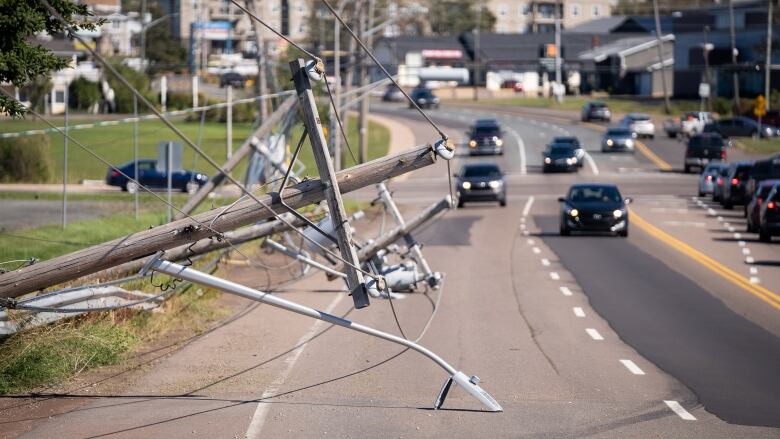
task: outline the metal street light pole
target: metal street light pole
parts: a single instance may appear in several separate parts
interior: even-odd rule
[[[731,49],[733,76],[734,100],[735,113],[739,112],[741,106],[740,103],[739,80],[737,69],[737,53],[735,31],[735,25],[733,5],[733,0],[729,0],[729,11],[730,27]]]
[[[480,76],[480,29],[482,12],[483,6],[480,4],[478,7],[476,24],[474,32],[475,42],[474,59],[475,63],[474,67],[473,90],[473,100],[478,102],[478,87]]]
[[[171,13],[156,19],[143,26],[141,31],[140,48],[140,54],[142,70],[145,72],[147,67],[146,56],[146,33],[148,29],[174,16],[178,16],[178,13]]]
[[[556,88],[555,93],[556,101],[560,103],[563,101],[562,79],[561,52],[561,4],[560,0],[556,0],[555,7],[555,45],[556,49],[555,54],[555,74]]]
[[[704,26],[704,44],[703,51],[705,66],[705,80],[706,84],[710,87],[710,93],[706,98],[707,106],[707,110],[711,112],[712,110],[712,98],[711,75],[709,61],[709,53],[712,49],[712,45],[708,41],[709,26]]]
[[[774,0],[768,0],[767,36],[766,61],[765,73],[764,96],[766,100],[766,108],[768,111],[770,107],[771,79],[771,68],[772,64],[771,60],[772,42],[772,38],[773,6]]]
[[[368,160],[368,119],[370,96],[367,93],[361,102],[359,120],[359,131],[358,135],[359,145],[359,160],[362,164]],[[366,38],[366,45],[370,51],[373,44],[373,34],[366,34],[368,29],[374,26],[374,0],[368,0],[368,7],[366,13],[367,14],[362,21],[362,25],[361,30],[363,38]],[[361,87],[367,85],[369,81],[367,59],[363,55],[360,67]]]
[[[660,68],[664,98],[665,111],[666,115],[671,113],[668,89],[667,88],[666,76],[664,63],[663,44],[658,4],[658,0],[653,0],[654,14],[656,31],[656,35],[658,48]]]

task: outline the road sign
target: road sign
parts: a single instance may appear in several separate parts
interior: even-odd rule
[[[766,113],[766,100],[763,95],[760,95],[755,99],[753,112],[755,116],[759,117],[763,117]]]
[[[698,93],[701,99],[702,98],[708,98],[710,95],[710,84],[706,83],[700,83],[699,85],[699,89]]]

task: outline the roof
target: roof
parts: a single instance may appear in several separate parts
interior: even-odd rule
[[[623,57],[657,46],[657,38],[654,36],[638,36],[636,37],[623,38],[608,44],[580,53],[578,57],[581,60],[586,60],[596,62],[600,62],[605,60],[611,56],[618,56]],[[673,41],[675,37],[671,34],[662,36],[662,41]]]
[[[587,21],[571,28],[567,29],[567,33],[579,33],[598,34],[611,33],[616,28],[623,24],[628,17],[622,16],[610,16]]]
[[[599,35],[617,33],[644,33],[642,34],[655,33],[656,25],[653,16],[610,16],[587,21],[566,30],[567,33],[578,33],[595,34]],[[673,26],[673,17],[669,16],[659,17],[662,34],[671,33]]]
[[[76,49],[72,41],[68,39],[60,38],[35,38],[28,41],[32,44],[38,44],[58,56],[66,56],[77,55],[81,53],[81,51]]]

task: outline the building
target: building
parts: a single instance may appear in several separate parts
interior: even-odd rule
[[[616,1],[611,0],[490,0],[486,2],[486,6],[497,18],[495,29],[496,33],[539,33],[554,32],[554,28],[556,5],[560,8],[561,28],[568,29],[588,21],[611,16],[613,5]]]

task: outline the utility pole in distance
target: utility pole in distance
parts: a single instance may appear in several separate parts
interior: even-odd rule
[[[365,283],[361,272],[358,268],[360,264],[352,239],[352,233],[343,204],[340,190],[326,142],[307,70],[307,66],[301,58],[290,62],[290,66],[299,102],[303,116],[303,121],[310,140],[315,160],[323,186],[330,213],[331,221],[335,228],[337,244],[342,258],[349,263],[344,266],[347,276],[346,283],[357,309],[369,306],[369,300]],[[311,70],[314,74],[323,75],[315,70],[316,66],[311,66]]]
[[[368,126],[369,100],[370,94],[366,93],[361,101],[359,123],[359,161],[362,163],[368,161]],[[361,35],[365,37],[367,29],[373,28],[374,22],[374,0],[368,0],[367,17],[366,16],[365,8],[361,9],[362,18],[361,19]],[[366,86],[369,82],[366,56],[362,56],[360,65],[361,87]],[[369,50],[371,50],[373,43],[373,32],[367,35],[366,43]]]
[[[767,38],[766,61],[765,74],[764,95],[766,99],[766,108],[768,111],[771,104],[770,93],[771,95],[771,78],[772,54],[771,56],[772,48],[772,42],[773,4],[775,0],[768,0]]]
[[[474,32],[474,60],[475,62],[474,67],[473,90],[473,100],[478,101],[479,86],[478,84],[480,76],[480,33],[481,19],[483,6],[479,3],[478,7],[476,24]]]
[[[729,0],[729,11],[730,27],[731,49],[733,76],[734,109],[735,114],[739,113],[741,107],[739,87],[739,79],[737,69],[737,58],[738,52],[736,46],[735,25],[733,5],[733,0]]]
[[[663,44],[659,12],[658,4],[658,0],[653,0],[654,14],[656,31],[656,35],[659,55],[660,70],[661,74],[663,92],[664,96],[665,113],[670,114],[671,112],[668,89],[667,88],[666,76],[665,72],[663,50]]]

